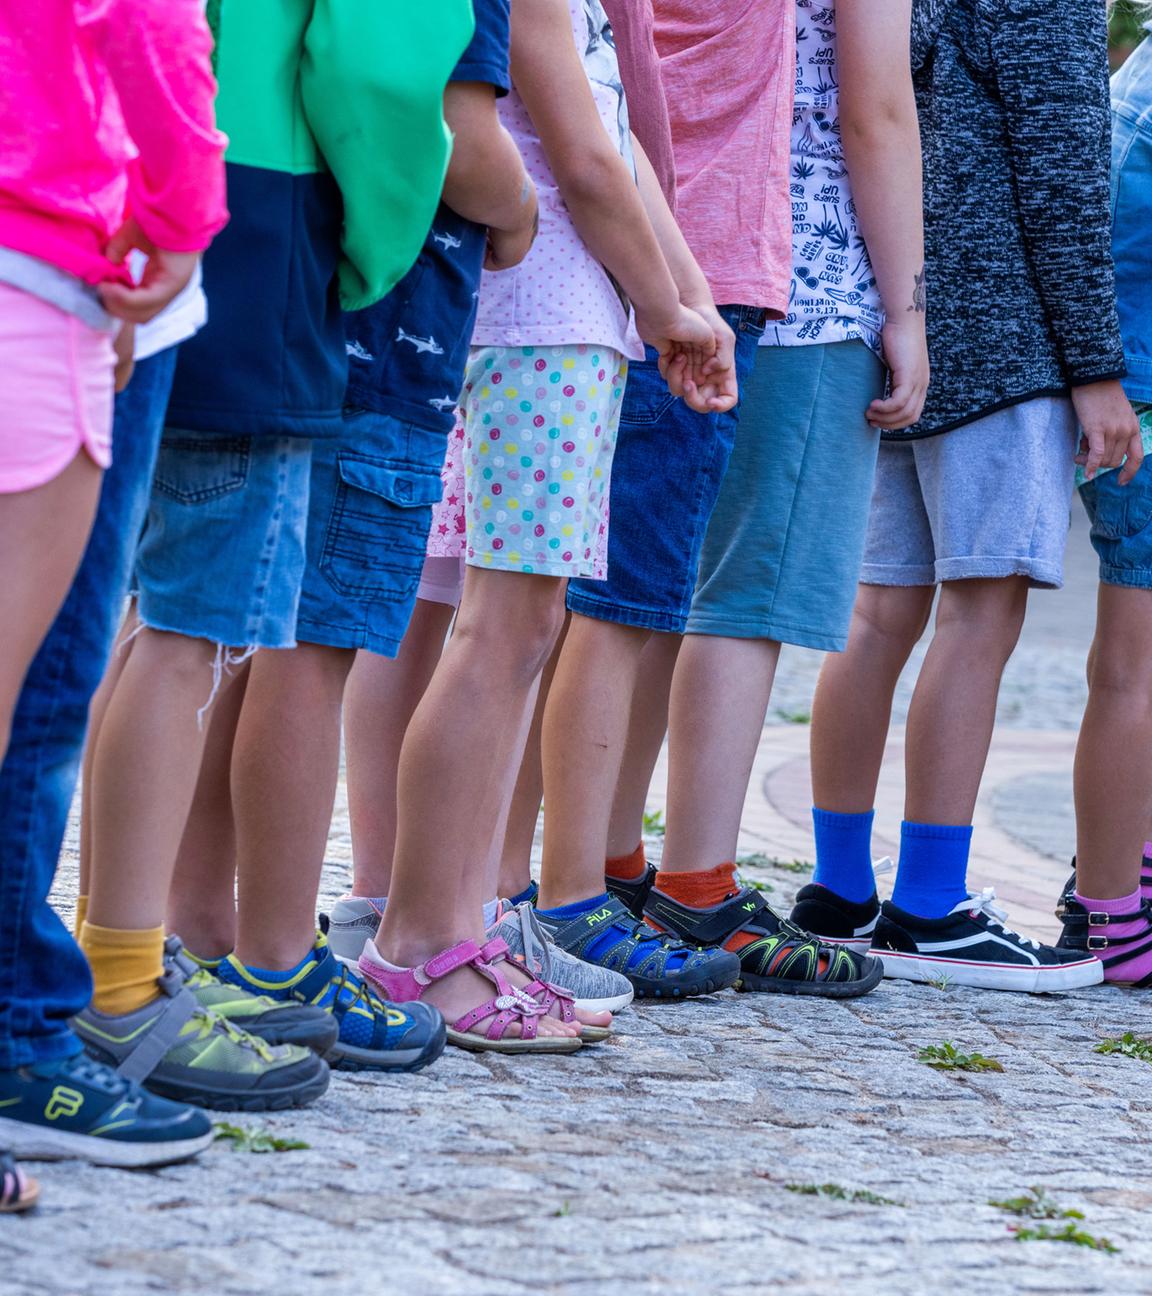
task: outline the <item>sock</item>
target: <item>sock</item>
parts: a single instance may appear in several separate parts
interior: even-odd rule
[[[1141,916],[1130,921],[1089,928],[1089,935],[1104,935],[1110,941],[1106,950],[1095,951],[1098,957],[1110,960],[1105,972],[1105,981],[1137,982],[1152,974],[1152,924],[1147,917]],[[1142,887],[1129,896],[1110,900],[1091,899],[1075,892],[1077,901],[1091,912],[1101,912],[1113,915],[1138,913],[1142,902]]]
[[[223,961],[223,957],[207,958],[198,955],[185,946],[183,951],[197,966],[210,972],[215,973]]]
[[[735,863],[725,862],[709,870],[698,872],[669,872],[658,870],[655,881],[655,889],[681,904],[698,909],[713,907],[739,891],[735,876]],[[737,931],[723,944],[726,951],[735,952],[761,938],[749,931]]]
[[[354,893],[341,897],[342,900],[367,900],[382,915],[387,905],[387,896],[372,897],[359,895]]]
[[[483,923],[486,931],[496,923],[500,903],[499,897],[483,904]]]
[[[297,976],[315,961],[315,950],[309,950],[307,954],[292,968],[285,970],[274,970],[262,968],[247,964],[242,965],[244,969],[252,979],[262,982],[276,983],[288,981]]]
[[[589,913],[610,902],[609,893],[605,892],[590,899],[549,909],[538,908],[538,912],[541,916],[555,920],[567,920]]]
[[[950,826],[902,821],[898,871],[892,899],[895,906],[922,918],[941,918],[967,897],[966,875],[973,829],[971,825]]]
[[[1140,878],[1141,891],[1144,899],[1152,900],[1152,840],[1144,844]]]
[[[620,881],[636,881],[643,877],[647,869],[647,864],[644,845],[642,841],[632,852],[625,856],[608,858],[605,862],[605,875]]]
[[[79,942],[80,934],[87,916],[88,904],[89,897],[84,894],[78,894],[76,902],[76,908],[73,929],[73,936]]]
[[[813,880],[849,902],[860,903],[871,898],[876,891],[871,852],[871,839],[875,810],[853,814],[840,814],[812,807],[815,836],[816,860]]]
[[[512,907],[517,907],[522,904],[534,902],[537,898],[539,893],[539,887],[537,882],[532,879],[526,889],[520,892],[516,895],[510,898],[509,902]]]
[[[142,930],[126,930],[103,928],[85,920],[80,935],[80,944],[90,964],[94,982],[93,1007],[99,1012],[115,1016],[131,1013],[149,1003],[159,995],[157,980],[163,974],[164,926]]]

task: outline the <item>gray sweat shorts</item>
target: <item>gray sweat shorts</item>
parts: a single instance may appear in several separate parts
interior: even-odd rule
[[[1063,557],[1070,524],[1078,425],[1071,401],[1065,397],[1040,397],[1003,409],[945,434],[904,443],[887,441],[881,445],[862,572],[861,583],[894,586],[922,586],[963,579],[1027,576],[1033,586],[1059,588],[1063,582]]]

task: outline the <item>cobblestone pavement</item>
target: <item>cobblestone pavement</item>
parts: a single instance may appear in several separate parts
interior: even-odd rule
[[[615,1040],[567,1060],[482,1058],[453,1051],[420,1077],[336,1076],[328,1096],[306,1114],[241,1121],[307,1140],[310,1149],[264,1156],[215,1148],[195,1164],[146,1173],[41,1166],[46,1205],[29,1219],[0,1218],[0,1296],[128,1296],[151,1292],[230,1296],[378,1291],[394,1296],[655,1293],[759,1295],[770,1285],[823,1296],[866,1287],[895,1294],[1152,1292],[1148,1157],[1152,1070],[1136,1059],[1093,1051],[1101,1038],[1151,1032],[1146,996],[1110,990],[1040,998],[885,982],[868,998],[848,1004],[736,993],[623,1013]],[[1004,717],[979,814],[974,880],[998,883],[1022,929],[1052,935],[1051,907],[1071,846],[1067,790],[1084,651],[1092,630],[1087,578],[1041,615],[1006,686]],[[747,867],[786,905],[810,855],[803,724],[767,728],[745,820],[746,849],[799,865]],[[1116,1254],[1050,1241],[1018,1241],[1010,1230],[1017,1218],[989,1204],[1035,1185],[1086,1216],[1077,1226],[1118,1246]],[[948,1041],[1001,1062],[1003,1073],[940,1072],[917,1061],[920,1048]],[[901,733],[895,732],[879,801],[881,846],[899,820]],[[809,703],[812,665],[803,657],[785,667],[778,707],[794,713]],[[334,822],[324,896],[338,895],[349,876],[344,807]],[[66,911],[74,888],[74,851],[68,849],[58,895]],[[837,1184],[831,1195],[808,1196],[788,1186]],[[854,1190],[888,1200],[845,1199]]]

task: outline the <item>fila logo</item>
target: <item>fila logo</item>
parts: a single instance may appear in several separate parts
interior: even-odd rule
[[[58,1085],[53,1090],[44,1111],[45,1118],[50,1121],[55,1121],[62,1116],[67,1117],[75,1116],[83,1105],[84,1099],[83,1094],[74,1089]]]
[[[586,921],[587,925],[595,925],[611,917],[612,913],[612,909],[606,907],[586,917]]]

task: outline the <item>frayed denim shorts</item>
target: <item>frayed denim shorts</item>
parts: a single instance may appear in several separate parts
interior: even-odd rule
[[[1091,523],[1091,540],[1100,563],[1099,578],[1102,583],[1140,589],[1152,589],[1152,466],[1148,458],[1129,484],[1119,485],[1117,472],[1098,473],[1094,479],[1080,484],[1079,493]],[[1146,452],[1152,443],[1152,405],[1137,406]]]

